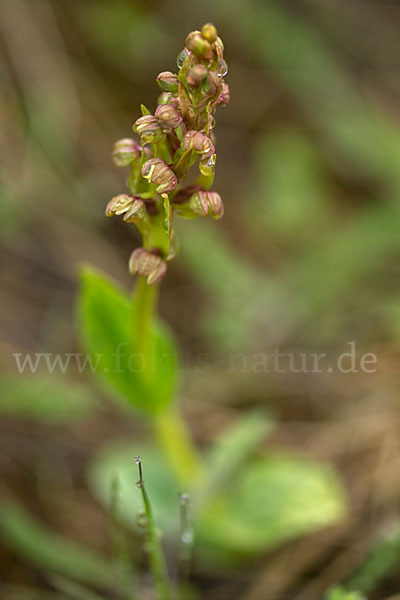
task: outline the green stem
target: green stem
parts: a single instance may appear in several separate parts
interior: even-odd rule
[[[145,277],[140,276],[134,299],[135,325],[134,337],[135,335],[135,345],[143,359],[145,365],[150,364],[151,352],[151,342],[152,322],[157,303],[158,289],[158,285],[148,285]],[[145,369],[144,373],[149,372]]]
[[[181,485],[193,487],[202,474],[202,464],[193,444],[192,439],[186,424],[178,410],[173,406],[169,406],[161,412],[155,414],[153,418],[154,429],[158,441]],[[157,303],[158,286],[148,286],[144,277],[140,277],[134,300],[135,320],[135,329],[134,333],[137,350],[143,358],[144,365],[151,364],[152,348],[152,323]],[[152,376],[151,372],[145,370],[143,373],[145,380]]]
[[[203,466],[196,450],[193,445],[192,439],[185,422],[180,413],[173,407],[156,414],[154,420],[155,432],[161,446],[167,457],[169,463],[172,467],[177,478],[183,489],[193,488],[201,479],[203,471]]]
[[[148,543],[148,548],[152,574],[153,574],[158,600],[170,600],[172,596],[165,559],[158,531],[156,526],[150,501],[144,485],[142,473],[141,460],[139,456],[135,458],[139,468],[139,479],[137,486],[140,490],[142,495],[143,505],[146,518],[146,527]]]

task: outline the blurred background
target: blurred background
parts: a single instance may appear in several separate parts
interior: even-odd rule
[[[19,375],[15,355],[80,352],[74,320],[78,267],[87,262],[105,271],[128,290],[133,284],[126,267],[131,250],[141,242],[131,226],[104,218],[104,207],[113,194],[125,192],[124,174],[109,159],[114,140],[129,136],[142,102],[153,111],[159,91],[154,79],[161,70],[174,70],[187,33],[212,20],[224,41],[232,103],[217,112],[217,167],[214,188],[223,196],[226,217],[218,223],[199,220],[179,223],[181,254],[171,264],[162,286],[160,311],[178,338],[183,362],[182,407],[197,444],[206,447],[227,425],[250,408],[267,407],[277,424],[265,444],[283,447],[333,466],[341,477],[349,503],[348,516],[335,526],[276,546],[267,553],[255,558],[248,569],[216,573],[199,566],[193,574],[199,597],[260,599],[269,598],[319,599],[330,585],[346,580],[365,561],[371,560],[372,579],[363,588],[370,598],[400,597],[400,541],[399,528],[400,462],[399,356],[400,348],[400,4],[392,0],[336,0],[225,0],[196,2],[149,0],[0,0],[1,91],[0,241],[1,255],[0,318],[1,325],[0,442],[1,495],[14,499],[55,533],[96,552],[108,554],[108,515],[89,491],[85,475],[89,459],[104,442],[137,432],[146,435],[146,423],[139,418],[127,422],[125,413],[90,377],[72,364],[63,372],[57,365],[47,381],[39,372]],[[1,598],[50,598],[51,585],[45,575],[46,552],[22,547],[12,534],[0,547]],[[326,353],[318,373],[302,367],[300,354]],[[346,373],[334,367],[339,356],[352,350],[356,366]],[[260,363],[277,350],[286,356],[281,369]],[[364,354],[374,355],[367,371],[359,367]],[[292,367],[285,361],[293,353]]]

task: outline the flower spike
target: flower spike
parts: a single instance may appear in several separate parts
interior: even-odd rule
[[[178,72],[163,71],[155,78],[161,91],[154,113],[141,104],[142,115],[134,122],[133,129],[140,137],[140,142],[130,138],[122,138],[115,143],[112,154],[113,162],[119,167],[130,167],[129,193],[114,196],[107,206],[106,216],[120,215],[126,223],[133,223],[143,237],[143,247],[134,250],[129,261],[129,272],[145,277],[148,285],[155,285],[163,278],[167,270],[167,264],[175,255],[179,246],[173,222],[177,217],[192,218],[209,216],[214,219],[220,219],[224,212],[224,206],[219,194],[209,189],[213,181],[216,159],[214,128],[216,107],[228,105],[230,98],[230,89],[224,79],[228,68],[223,56],[224,46],[214,25],[207,22],[201,29],[190,32],[185,39],[184,48],[177,57]],[[186,180],[189,172],[196,162],[200,173],[197,179],[188,186]]]

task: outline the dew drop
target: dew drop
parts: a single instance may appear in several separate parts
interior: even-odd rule
[[[147,525],[147,518],[145,513],[142,509],[138,514],[136,520],[137,525],[140,527],[146,527]]]
[[[206,163],[206,164],[208,167],[212,167],[215,166],[216,162],[216,154],[213,154]]]
[[[187,57],[187,54],[185,49],[184,49],[178,54],[177,59],[177,65],[179,69],[183,66]]]
[[[223,58],[220,63],[217,71],[217,75],[220,77],[224,77],[228,72],[228,66],[225,60]]]
[[[187,530],[181,535],[181,539],[182,543],[187,544],[191,544],[193,541],[193,534],[191,530]]]

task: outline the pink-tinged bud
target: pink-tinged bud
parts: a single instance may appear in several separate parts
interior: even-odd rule
[[[223,106],[225,106],[229,104],[230,100],[230,89],[228,84],[224,83],[222,83],[222,87],[221,92],[218,98],[217,104]]]
[[[185,41],[185,45],[193,54],[199,58],[203,58],[209,60],[212,56],[212,47],[210,43],[203,37],[199,31],[194,31],[189,33]]]
[[[210,43],[214,43],[217,39],[218,35],[217,36],[217,31],[214,25],[210,23],[207,23],[202,27],[201,32],[202,37]]]
[[[220,196],[217,192],[207,191],[198,191],[193,194],[190,200],[189,205],[192,211],[196,214],[203,217],[210,215],[216,219],[221,219],[224,213],[224,208],[222,200]]]
[[[132,254],[129,260],[129,270],[132,275],[138,273],[139,275],[147,277],[147,284],[152,285],[158,283],[164,276],[167,270],[167,266],[164,260],[158,255],[143,248],[137,248]]]
[[[214,154],[215,150],[214,146],[210,138],[203,132],[198,131],[194,130],[189,130],[185,135],[183,141],[183,150],[191,149],[203,155],[208,156]]]
[[[194,87],[198,87],[202,82],[206,80],[208,73],[207,69],[204,65],[200,64],[195,64],[190,70],[187,75],[187,82],[190,86]]]
[[[133,125],[133,129],[139,134],[141,138],[144,143],[156,143],[161,141],[164,139],[165,135],[162,129],[158,120],[155,116],[151,115],[146,115],[137,119]]]
[[[156,80],[162,91],[171,93],[176,94],[178,93],[179,82],[176,74],[168,71],[164,71],[158,75]]]
[[[176,187],[178,182],[175,174],[171,168],[167,165],[163,159],[159,158],[154,158],[145,162],[142,168],[142,176],[150,182],[157,185],[156,190],[157,193],[167,193],[173,191]]]
[[[131,195],[125,194],[120,194],[113,197],[107,205],[105,212],[106,216],[110,217],[114,215],[120,215],[126,212],[131,206],[135,202],[135,197]]]
[[[177,108],[171,104],[162,104],[158,106],[155,112],[155,115],[159,121],[163,130],[166,131],[170,131],[177,128],[183,121],[183,119]]]
[[[128,166],[141,156],[142,149],[140,145],[134,140],[130,138],[124,138],[116,141],[113,148],[112,157],[113,161],[116,165],[121,167]]]
[[[146,208],[145,204],[143,200],[139,198],[135,198],[134,202],[133,202],[125,213],[123,218],[125,222],[137,223],[144,220],[146,216]]]

